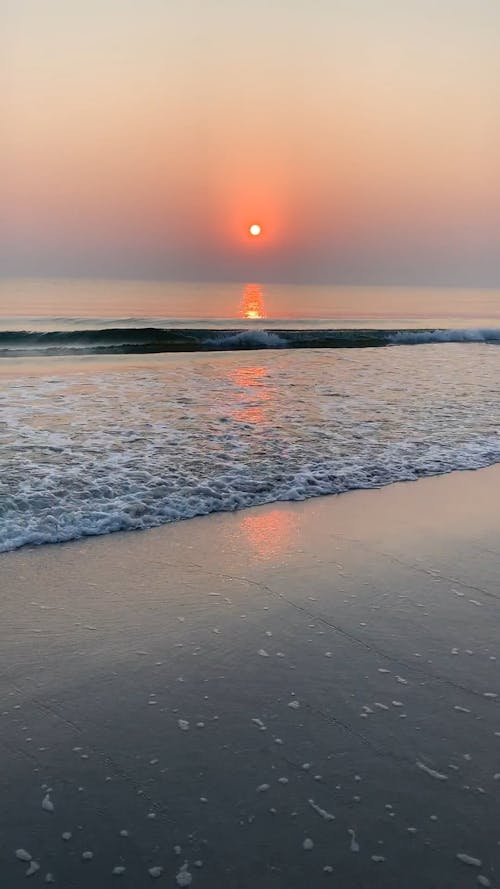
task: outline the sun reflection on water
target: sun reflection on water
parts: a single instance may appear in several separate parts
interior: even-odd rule
[[[238,399],[241,407],[234,411],[234,418],[241,422],[257,425],[262,425],[266,420],[265,404],[272,401],[273,389],[269,381],[269,371],[267,367],[259,365],[237,367],[230,375],[235,386],[239,388]]]
[[[246,283],[244,290],[240,310],[240,316],[248,320],[257,320],[266,318],[262,289],[260,285],[256,283]]]

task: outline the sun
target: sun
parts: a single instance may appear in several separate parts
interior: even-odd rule
[[[253,237],[257,237],[261,235],[262,230],[260,224],[254,223],[252,224],[251,224],[249,228],[249,232]]]

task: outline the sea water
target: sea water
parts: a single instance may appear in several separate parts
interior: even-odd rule
[[[0,550],[125,530],[139,529],[217,511],[238,509],[279,500],[298,500],[500,462],[500,296],[496,293],[437,292],[433,295],[390,291],[355,292],[315,289],[292,288],[286,317],[286,288],[253,289],[249,303],[247,286],[221,285],[222,302],[217,303],[217,285],[174,285],[99,282],[3,282],[0,331]],[[205,318],[200,309],[212,300],[213,315]],[[178,344],[191,330],[189,351]],[[429,303],[434,312],[416,311]],[[229,310],[229,293],[233,293],[233,315]]]

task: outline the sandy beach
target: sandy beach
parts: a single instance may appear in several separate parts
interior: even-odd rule
[[[25,873],[67,889],[162,886],[300,889],[307,885],[435,889],[499,885],[500,845],[498,794],[500,787],[499,651],[500,466],[372,490],[214,515],[156,529],[21,550],[1,556],[1,749],[0,882],[4,889],[25,885]],[[16,857],[16,850],[25,850],[36,864]]]

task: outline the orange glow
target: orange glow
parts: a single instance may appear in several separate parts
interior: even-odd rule
[[[243,390],[239,396],[242,406],[234,412],[234,419],[257,426],[263,425],[269,417],[269,409],[272,404],[273,393],[268,381],[269,372],[267,366],[252,366],[237,367],[230,375],[233,383]]]
[[[288,511],[286,507],[279,507],[274,509],[268,508],[263,512],[245,516],[241,522],[241,529],[250,544],[258,556],[264,560],[285,552],[291,549],[298,531],[298,520],[292,509]]]
[[[256,283],[249,283],[245,285],[240,312],[242,318],[252,320],[258,320],[266,317],[261,286]]]

